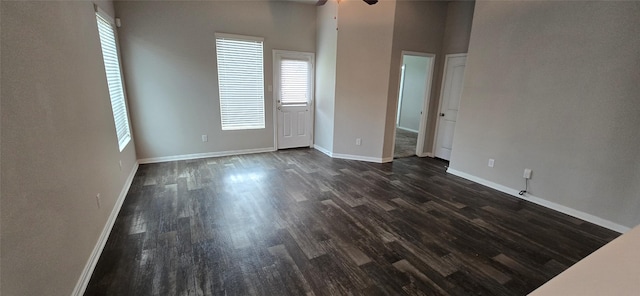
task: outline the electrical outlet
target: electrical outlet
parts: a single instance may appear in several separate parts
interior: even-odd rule
[[[492,168],[494,167],[495,159],[489,159],[488,162],[488,167],[492,167]]]
[[[98,209],[102,208],[101,207],[101,196],[99,192],[96,196],[96,200]]]
[[[525,168],[523,176],[523,178],[527,179],[531,179],[532,174],[532,170],[527,168]]]
[[[355,144],[358,146],[362,145],[361,144],[361,138],[356,138],[356,140]]]
[[[202,142],[208,142],[208,136],[206,135],[202,135]]]

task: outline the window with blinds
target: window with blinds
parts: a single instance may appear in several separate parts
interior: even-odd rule
[[[122,151],[131,140],[131,136],[125,101],[124,89],[123,86],[114,28],[111,21],[106,17],[97,12],[96,16],[101,46],[107,81],[110,98],[115,125],[118,142],[120,151]]]
[[[309,62],[304,60],[285,59],[283,58],[280,62],[280,83],[281,81],[280,89],[281,93],[280,96],[281,104],[285,105],[290,104],[292,105],[297,104],[308,104],[310,92],[309,87]]]
[[[260,129],[265,128],[264,89],[263,60],[263,38],[232,35],[217,33],[216,38],[216,46],[218,74],[221,120],[222,130]]]

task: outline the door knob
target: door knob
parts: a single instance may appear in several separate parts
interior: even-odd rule
[[[440,113],[440,116],[443,117],[445,116],[445,113]]]

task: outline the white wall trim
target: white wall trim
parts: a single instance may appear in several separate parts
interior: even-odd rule
[[[392,161],[393,159],[392,157],[382,158],[364,156],[345,154],[334,153],[330,156],[333,158],[362,161],[379,163],[383,163]]]
[[[78,296],[82,296],[86,289],[96,265],[105,246],[111,231],[128,192],[139,166],[139,162],[136,162],[125,182],[125,183],[108,218],[107,222],[103,229],[97,242],[82,272],[81,276],[74,289],[71,295]]]
[[[277,150],[273,147],[269,147],[267,148],[248,149],[240,150],[236,150],[216,152],[201,153],[180,155],[161,157],[150,158],[140,159],[137,161],[141,164],[155,163],[172,161],[185,160],[199,159],[204,158],[217,157],[237,155],[258,153],[271,152]]]
[[[356,155],[342,154],[334,153],[323,147],[319,146],[316,144],[313,148],[332,158],[333,158],[362,161],[379,163],[383,163],[392,162],[394,157],[379,158],[362,156]]]
[[[417,154],[418,157],[429,157],[433,158],[434,156],[432,152],[427,152],[425,153]]]
[[[330,157],[334,156],[333,155],[333,153],[327,149],[316,144],[311,148],[313,148],[317,150]]]
[[[466,173],[450,168],[446,172],[477,183],[511,195],[521,199],[526,200],[553,210],[572,216],[600,226],[616,231],[620,233],[624,233],[630,230],[630,228],[613,222],[569,207],[546,200],[526,193],[522,196],[519,195],[519,190],[513,189],[485,179]]]

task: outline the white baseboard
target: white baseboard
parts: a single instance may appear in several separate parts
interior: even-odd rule
[[[434,157],[433,153],[429,152],[425,152],[427,153],[423,153],[416,155],[419,157],[429,157],[433,158]]]
[[[392,162],[394,158],[392,157],[386,157],[381,159],[381,163],[385,163]]]
[[[327,149],[316,144],[312,147],[315,149],[330,157],[332,157],[333,153]]]
[[[622,233],[627,232],[630,228],[613,222],[572,208],[549,201],[526,193],[522,196],[518,194],[520,190],[513,189],[479,177],[469,174],[450,168],[446,172],[477,183],[511,195],[521,199],[526,200],[553,210],[572,216],[600,226]]]
[[[140,164],[144,164],[164,162],[172,161],[197,159],[215,157],[230,156],[234,155],[251,154],[257,153],[272,152],[276,150],[274,147],[269,147],[267,148],[248,149],[240,150],[202,153],[171,156],[150,158],[139,159],[138,161]]]
[[[382,163],[389,162],[393,160],[393,158],[383,158],[371,157],[355,155],[344,154],[332,153],[331,157],[335,158],[351,160],[364,161],[369,162]]]
[[[334,153],[323,147],[316,145],[313,148],[332,158],[333,158],[362,161],[380,163],[392,162],[393,161],[393,157],[381,158],[370,157],[354,155],[344,154],[340,154]]]
[[[132,170],[127,178],[123,187],[110,214],[96,245],[95,246],[82,272],[81,276],[72,293],[73,296],[82,296],[84,293],[90,280],[97,263],[104,248],[117,217],[137,171],[139,166],[139,162],[136,162]]]

